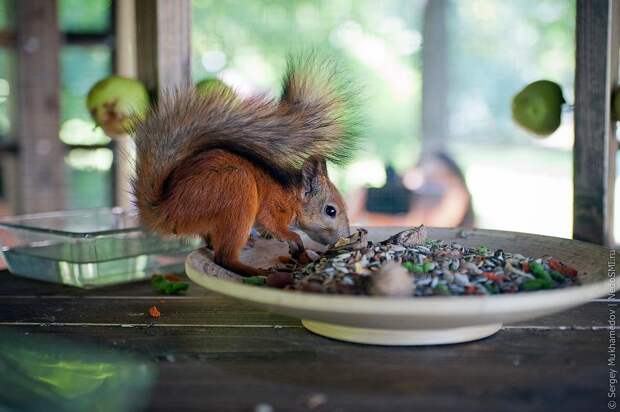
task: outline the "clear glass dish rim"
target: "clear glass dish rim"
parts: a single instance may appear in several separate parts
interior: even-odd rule
[[[120,207],[105,207],[103,208],[98,208],[78,209],[19,215],[0,218],[0,228],[15,229],[40,233],[50,234],[67,237],[76,238],[88,238],[143,231],[143,227],[137,226],[120,229],[112,229],[88,232],[74,232],[55,229],[44,228],[14,223],[2,219],[25,219],[38,218],[42,219],[47,218],[68,216],[83,213],[94,213],[109,212],[113,214],[127,213],[127,210]]]

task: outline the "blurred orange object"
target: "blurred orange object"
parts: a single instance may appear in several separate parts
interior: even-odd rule
[[[149,314],[151,317],[156,319],[160,317],[162,315],[156,306],[153,306],[149,308]]]
[[[388,178],[385,186],[379,189],[363,189],[356,192],[348,199],[350,220],[353,225],[372,226],[416,226],[422,224],[432,227],[473,227],[474,215],[471,196],[464,177],[458,166],[447,154],[439,153],[425,158],[401,177],[388,167],[386,173]]]

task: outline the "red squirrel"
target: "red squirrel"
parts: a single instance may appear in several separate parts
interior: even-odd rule
[[[358,132],[353,93],[330,62],[310,58],[289,60],[280,100],[261,96],[241,99],[226,86],[217,86],[202,95],[193,89],[177,91],[164,95],[143,120],[136,123],[133,133],[136,145],[136,173],[132,183],[135,201],[142,223],[149,229],[163,234],[200,235],[213,246],[215,263],[244,276],[266,275],[266,271],[240,262],[239,255],[253,227],[265,230],[279,240],[286,241],[293,256],[298,256],[305,250],[301,238],[292,228],[302,229],[311,239],[327,245],[350,233],[346,207],[341,195],[327,175],[326,160],[340,164],[348,159],[355,145]]]

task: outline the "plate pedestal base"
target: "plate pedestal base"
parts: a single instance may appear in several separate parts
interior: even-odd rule
[[[309,320],[302,320],[303,327],[316,334],[333,339],[357,343],[366,344],[400,346],[433,345],[461,343],[480,339],[490,336],[501,329],[502,323],[474,326],[439,329],[417,329],[405,330],[362,328],[340,325]]]

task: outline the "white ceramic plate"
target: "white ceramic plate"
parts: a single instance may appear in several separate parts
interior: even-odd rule
[[[442,239],[476,247],[481,245],[534,257],[550,255],[579,270],[581,285],[561,289],[488,296],[462,296],[401,298],[331,295],[286,291],[242,284],[241,277],[214,264],[209,251],[199,250],[189,255],[186,262],[187,275],[196,283],[215,292],[249,302],[275,313],[300,318],[306,328],[320,335],[352,342],[389,345],[417,345],[458,343],[486,337],[498,331],[503,323],[521,321],[565,310],[620,289],[620,284],[609,282],[607,270],[611,251],[603,247],[583,242],[521,233],[481,230],[468,231],[464,239],[458,229],[430,229],[427,236],[432,239]],[[271,267],[278,256],[288,254],[285,244],[272,240],[258,240],[254,248],[246,247],[241,260],[261,267]],[[380,241],[405,228],[370,228],[369,240]]]

